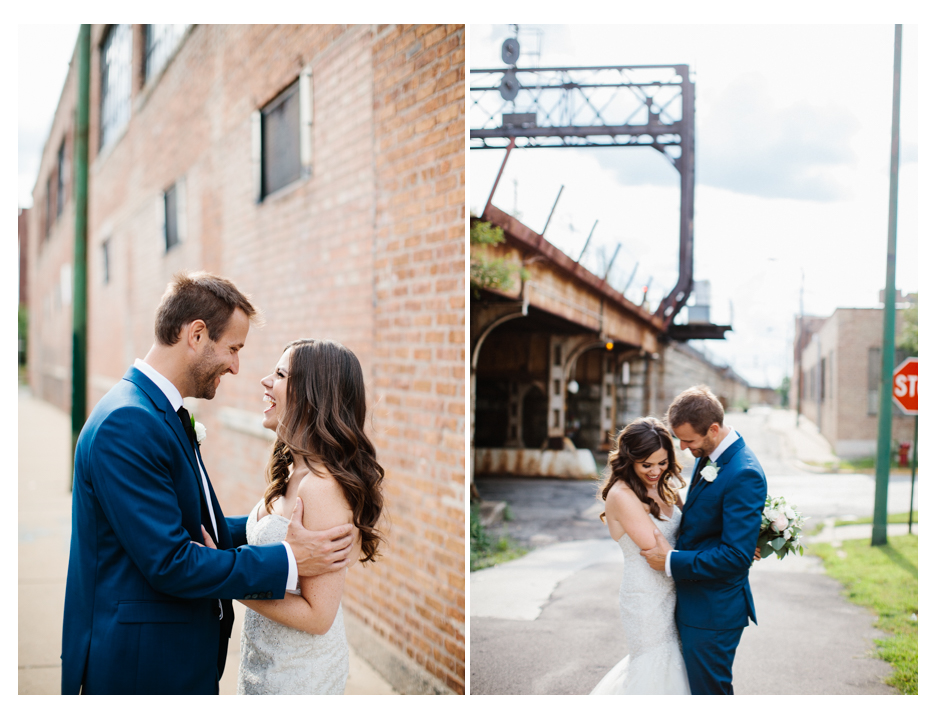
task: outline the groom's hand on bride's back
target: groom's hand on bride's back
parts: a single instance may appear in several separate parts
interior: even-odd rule
[[[289,524],[285,541],[290,545],[297,563],[299,576],[315,576],[343,569],[355,559],[350,555],[357,544],[359,530],[352,524],[345,524],[321,531],[312,531],[305,528],[302,521],[302,499],[297,498]]]

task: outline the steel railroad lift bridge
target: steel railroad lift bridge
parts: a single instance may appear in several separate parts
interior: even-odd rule
[[[693,291],[694,109],[694,88],[688,65],[519,68],[519,40],[509,37],[501,47],[505,68],[471,70],[471,150],[504,150],[503,162],[480,219],[504,229],[505,243],[484,248],[487,260],[502,260],[524,269],[510,289],[480,289],[471,299],[471,366],[472,496],[476,496],[474,474],[589,477],[598,472],[592,451],[606,451],[615,429],[641,414],[662,415],[668,399],[659,393],[659,349],[668,342],[695,339],[722,339],[730,326],[711,325],[706,320],[678,326],[672,322]],[[655,310],[636,304],[580,264],[569,257],[548,242],[542,233],[531,229],[492,204],[497,185],[513,148],[652,147],[680,173],[680,215],[678,280]]]

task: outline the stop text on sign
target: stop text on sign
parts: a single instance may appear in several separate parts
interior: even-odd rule
[[[894,370],[892,389],[893,400],[905,414],[916,415],[918,411],[918,358],[907,358]]]

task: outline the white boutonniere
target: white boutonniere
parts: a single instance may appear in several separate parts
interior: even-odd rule
[[[713,482],[716,478],[720,469],[715,463],[711,463],[701,470],[701,477],[708,482]]]
[[[201,445],[206,436],[206,428],[202,423],[194,421],[193,417],[193,426],[195,433],[197,442],[199,446]]]

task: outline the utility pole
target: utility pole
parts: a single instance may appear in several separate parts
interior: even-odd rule
[[[90,52],[90,25],[84,23],[80,29],[78,43],[78,94],[75,142],[75,218],[72,349],[72,382],[71,405],[72,461],[80,432],[86,419],[87,401],[87,225],[88,191]]]
[[[892,412],[893,407],[892,392],[895,346],[895,287],[896,237],[898,194],[900,95],[902,25],[896,24],[895,31],[893,89],[892,130],[887,259],[882,351],[882,362],[879,395],[878,433],[875,500],[871,544],[875,546],[887,544],[887,506],[891,448]]]
[[[804,299],[805,270],[801,268],[800,309],[800,316],[799,331],[797,339],[797,355],[798,359],[797,386],[796,419],[796,427],[799,427],[800,418],[802,410],[802,383],[803,379],[802,366],[803,360],[802,356],[803,348],[803,341],[805,333],[804,308]]]

